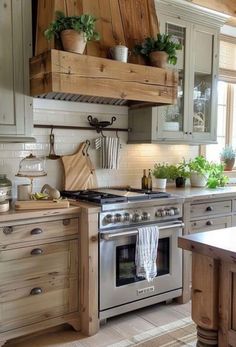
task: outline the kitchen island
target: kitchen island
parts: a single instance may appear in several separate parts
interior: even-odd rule
[[[197,325],[198,347],[215,346],[223,347],[232,346],[236,346],[236,227],[199,233],[181,237],[179,238],[178,245],[185,250],[192,252],[192,319]]]

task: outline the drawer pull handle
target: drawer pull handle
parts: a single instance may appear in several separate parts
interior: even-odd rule
[[[31,230],[31,235],[37,235],[42,233],[43,231],[43,230],[39,228],[35,228]]]
[[[206,209],[206,211],[211,212],[209,211],[213,211],[213,207],[212,206],[208,206]]]
[[[70,219],[64,219],[63,221],[63,225],[66,226],[70,224]]]
[[[35,287],[37,288],[33,288],[30,292],[30,295],[38,295],[42,293],[43,292],[42,288],[38,287]]]
[[[13,227],[12,226],[8,226],[3,228],[3,232],[5,235],[9,235],[9,234],[13,233]]]
[[[43,250],[39,248],[36,248],[31,251],[31,255],[39,255],[43,254]]]
[[[208,226],[212,226],[213,224],[213,222],[211,221],[207,221],[206,224]]]

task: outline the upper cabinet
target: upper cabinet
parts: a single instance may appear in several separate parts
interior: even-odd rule
[[[32,113],[32,100],[29,96],[29,71],[28,67],[32,49],[31,35],[32,31],[31,26],[31,2],[27,0],[10,0],[6,1],[0,0],[0,142],[24,142],[33,141],[34,139],[29,137],[32,133],[33,116]]]
[[[129,125],[132,129],[129,135],[129,142],[167,142],[199,144],[200,143],[213,143],[216,141],[217,121],[217,81],[219,42],[219,35],[220,27],[223,23],[226,17],[210,12],[203,12],[201,9],[193,7],[188,3],[184,5],[175,1],[169,0],[159,0],[157,3],[157,8],[160,25],[160,32],[164,32],[174,36],[179,40],[182,45],[182,49],[177,52],[178,58],[177,65],[168,68],[176,69],[179,75],[178,88],[178,96],[177,103],[173,105],[150,108],[146,108],[142,110],[130,110],[129,115]],[[148,127],[148,132],[144,129]]]

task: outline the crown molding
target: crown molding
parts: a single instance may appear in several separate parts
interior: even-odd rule
[[[230,16],[198,5],[194,4],[188,0],[155,0],[155,4],[157,9],[157,16],[159,12],[160,13],[167,14],[182,20],[190,21],[191,20],[198,24],[203,25],[219,28],[225,24],[229,20]]]

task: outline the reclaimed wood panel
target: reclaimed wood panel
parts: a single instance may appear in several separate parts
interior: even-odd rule
[[[51,50],[40,57],[32,58],[31,63],[31,95],[34,96],[50,92],[78,94],[94,96],[151,102],[158,104],[172,104],[176,101],[178,75],[173,71],[146,66],[142,66],[135,64],[126,64],[112,60],[75,54],[56,50]]]
[[[60,49],[60,43],[56,41],[48,43],[43,33],[55,16],[55,11],[59,10],[63,11],[66,15],[78,15],[82,13],[88,13],[93,15],[97,18],[96,29],[101,34],[101,39],[97,41],[88,42],[85,54],[100,57],[110,57],[110,48],[120,43],[129,47],[131,54],[128,61],[143,64],[144,60],[133,55],[132,51],[135,44],[141,41],[148,36],[154,36],[159,31],[159,27],[156,13],[154,0],[66,0],[38,0],[38,5],[35,54],[36,56],[46,51],[51,48],[55,48]]]

